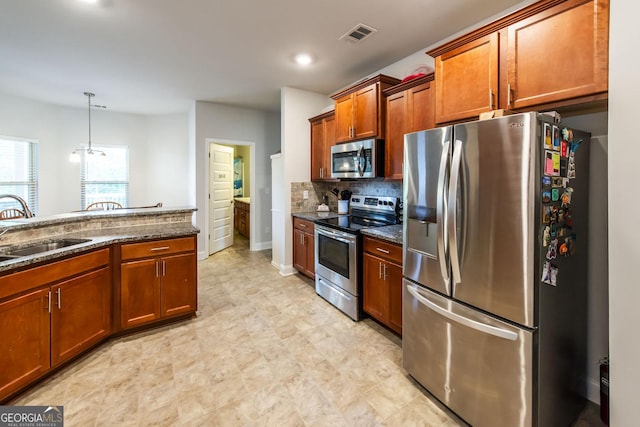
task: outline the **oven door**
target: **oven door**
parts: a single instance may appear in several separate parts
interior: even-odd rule
[[[358,296],[357,277],[357,236],[355,235],[324,227],[317,224],[315,226],[315,274],[321,276],[340,287],[354,296]]]

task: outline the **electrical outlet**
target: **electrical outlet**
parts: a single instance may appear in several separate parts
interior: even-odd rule
[[[303,190],[303,199],[305,200],[309,198],[309,194],[308,190]]]

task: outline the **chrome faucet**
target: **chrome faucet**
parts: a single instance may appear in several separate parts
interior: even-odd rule
[[[21,206],[23,210],[25,218],[30,218],[34,217],[34,215],[30,210],[25,200],[20,197],[16,195],[8,194],[2,194],[4,195],[0,195],[0,199],[5,198],[11,198],[17,201]]]

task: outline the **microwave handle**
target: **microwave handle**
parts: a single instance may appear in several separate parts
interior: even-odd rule
[[[364,144],[359,147],[359,148],[357,152],[357,158],[358,172],[361,178],[364,174],[364,168],[363,161],[366,161],[366,158],[364,156]]]

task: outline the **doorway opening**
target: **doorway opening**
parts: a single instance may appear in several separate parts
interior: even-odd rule
[[[256,201],[252,196],[252,189],[256,187],[254,183],[255,169],[254,161],[255,155],[255,146],[253,142],[207,138],[209,149],[209,167],[208,190],[209,200],[207,204],[207,251],[209,255],[235,245],[253,248],[256,234],[251,226],[256,210]]]

